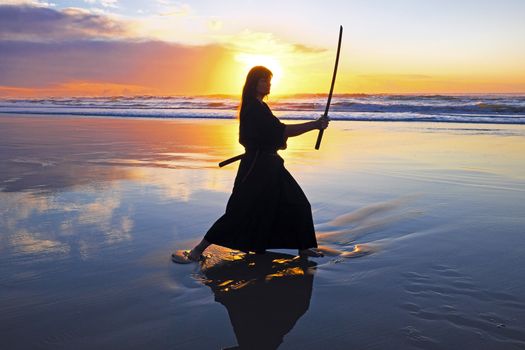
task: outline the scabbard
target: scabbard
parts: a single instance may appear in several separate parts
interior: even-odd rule
[[[219,163],[219,167],[223,167],[239,160],[243,158],[245,154],[244,153],[239,155],[238,155],[223,161]]]

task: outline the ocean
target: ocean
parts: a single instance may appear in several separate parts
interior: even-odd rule
[[[508,124],[525,124],[525,94],[443,95],[401,95],[379,94],[338,94],[333,97],[329,114],[332,120],[373,121],[438,122]],[[191,118],[232,119],[236,117],[239,101],[237,96],[212,95],[208,96],[132,96],[57,98],[35,99],[0,99],[0,114],[70,115],[92,117],[127,117],[150,118]],[[267,102],[278,117],[287,120],[310,120],[323,114],[326,103],[326,94],[304,94],[285,97],[268,96]]]

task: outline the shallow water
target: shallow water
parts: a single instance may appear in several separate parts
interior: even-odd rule
[[[448,349],[460,347],[483,349],[525,349],[525,222],[525,126],[509,126],[334,122],[325,134],[321,151],[314,151],[315,134],[290,140],[288,150],[280,153],[312,203],[319,242],[327,256],[307,261],[295,258],[295,251],[281,250],[257,257],[214,247],[206,265],[174,265],[168,257],[173,249],[189,248],[223,212],[235,175],[235,164],[219,170],[217,162],[243,151],[236,143],[236,121],[192,120],[150,120],[20,117],[0,117],[0,346],[7,349],[130,348],[220,349],[239,344],[252,349],[255,340],[266,348],[295,349],[329,348],[334,349]]]

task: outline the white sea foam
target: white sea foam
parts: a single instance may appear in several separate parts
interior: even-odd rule
[[[388,95],[343,94],[334,96],[329,113],[333,120],[376,121],[406,121],[481,123],[504,124],[525,124],[525,95]],[[162,96],[141,96],[129,97],[118,96],[114,97],[95,97],[32,99],[0,99],[0,114],[23,114],[70,115],[104,117],[178,118],[194,118],[231,119],[236,117],[239,102],[237,97],[229,96],[170,97]],[[319,116],[324,112],[327,96],[308,94],[282,98],[270,96],[268,102],[276,115],[283,119],[311,119]]]

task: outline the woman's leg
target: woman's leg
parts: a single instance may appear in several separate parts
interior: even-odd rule
[[[298,252],[300,256],[309,257],[323,257],[324,255],[325,254],[321,251],[315,248],[310,248],[306,249],[298,250]]]
[[[200,260],[200,257],[203,252],[212,244],[205,239],[202,239],[200,243],[191,250],[188,255],[188,258],[193,261],[197,261]]]

